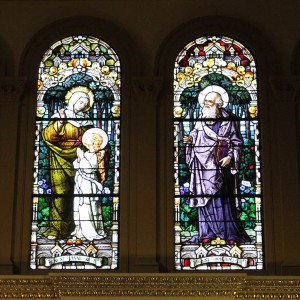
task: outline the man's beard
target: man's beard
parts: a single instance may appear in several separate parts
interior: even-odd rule
[[[220,117],[220,109],[216,106],[218,105],[215,105],[211,107],[205,107],[205,105],[202,109],[202,118],[209,119],[215,119]]]

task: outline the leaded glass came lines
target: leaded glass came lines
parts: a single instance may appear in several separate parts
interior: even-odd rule
[[[262,206],[260,149],[259,132],[259,111],[257,89],[258,80],[255,61],[249,50],[239,42],[231,38],[222,36],[205,36],[197,39],[188,44],[178,55],[174,67],[174,165],[175,245],[175,270],[258,270],[264,268],[261,206]]]
[[[119,185],[120,157],[121,73],[119,57],[110,46],[97,38],[89,36],[69,36],[53,44],[45,53],[39,67],[38,74],[36,128],[33,193],[33,210],[30,269],[118,269],[119,225]]]

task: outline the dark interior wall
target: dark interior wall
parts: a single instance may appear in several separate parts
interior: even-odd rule
[[[124,113],[126,117],[123,130],[124,188],[123,224],[121,234],[122,271],[139,272],[172,271],[173,254],[172,229],[172,150],[169,132],[172,128],[170,113],[172,95],[170,75],[173,60],[178,50],[195,36],[215,32],[230,34],[243,41],[255,52],[260,68],[260,93],[262,109],[262,137],[265,214],[265,226],[267,274],[300,274],[300,261],[298,253],[300,242],[297,238],[300,225],[299,176],[298,171],[299,109],[298,105],[300,82],[298,77],[300,24],[298,20],[300,4],[297,0],[277,1],[250,1],[246,2],[226,1],[157,0],[151,1],[137,0],[33,1],[12,1],[0,1],[0,44],[1,50],[0,69],[0,126],[5,129],[0,136],[0,178],[0,225],[2,230],[2,243],[6,245],[0,249],[0,273],[5,274],[16,272],[25,272],[29,250],[27,245],[29,241],[32,159],[35,100],[35,69],[43,52],[56,38],[68,33],[91,32],[104,37],[124,53],[125,78],[124,87]],[[144,119],[153,120],[152,124],[145,124]]]
[[[280,64],[280,71],[287,75],[290,71],[290,59],[299,35],[299,25],[297,21],[300,3],[294,0],[288,0],[283,3],[279,1],[254,1],[248,2],[224,1],[196,1],[158,0],[148,1],[128,0],[115,0],[107,1],[103,0],[71,1],[17,1],[1,1],[1,18],[0,22],[2,37],[13,54],[15,59],[19,60],[26,46],[39,30],[56,21],[67,17],[90,16],[112,21],[117,25],[129,32],[133,39],[133,47],[138,46],[143,54],[143,74],[151,74],[153,70],[153,59],[157,54],[159,47],[168,34],[181,24],[199,17],[208,16],[217,20],[218,15],[236,18],[256,27],[269,38],[273,45],[279,45],[272,50],[285,58],[285,63]]]

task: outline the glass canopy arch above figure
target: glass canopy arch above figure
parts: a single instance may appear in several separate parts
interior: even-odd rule
[[[180,270],[214,270],[263,269],[263,255],[261,206],[262,202],[261,189],[260,150],[256,63],[249,49],[236,40],[229,37],[212,35],[197,38],[182,49],[176,59],[174,70],[174,144],[175,150],[174,154],[175,246],[175,269]]]

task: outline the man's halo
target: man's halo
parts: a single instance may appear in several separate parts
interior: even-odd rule
[[[223,88],[219,86],[215,85],[211,85],[207,87],[199,93],[198,100],[201,107],[205,106],[204,105],[204,100],[207,94],[212,93],[210,92],[215,92],[221,95],[221,96],[223,103],[222,107],[226,107],[229,101],[229,97],[227,91]]]

